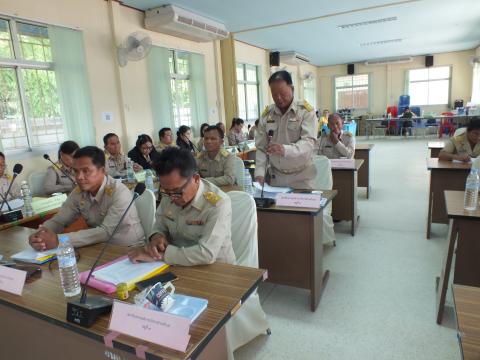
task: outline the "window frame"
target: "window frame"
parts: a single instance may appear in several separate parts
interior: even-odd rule
[[[406,79],[407,77],[405,93],[411,96],[410,91],[410,83],[427,83],[427,104],[410,104],[413,106],[439,106],[446,105],[450,104],[451,99],[452,73],[452,65],[444,65],[440,66],[424,67],[419,68],[409,69],[406,70]],[[444,81],[448,79],[448,86],[447,103],[430,103],[429,88],[430,82],[440,81]],[[449,68],[449,78],[442,78],[430,80],[430,70],[436,68]],[[410,80],[410,71],[414,71],[416,70],[427,70],[427,76],[428,76],[427,80]]]
[[[27,141],[27,148],[4,149],[5,154],[15,158],[23,158],[22,154],[38,154],[58,148],[58,144],[43,144],[36,146],[32,146],[32,126],[30,117],[26,109],[28,108],[24,77],[21,70],[35,69],[33,70],[45,70],[54,71],[54,62],[45,62],[23,59],[22,52],[17,29],[17,22],[42,27],[47,27],[47,25],[28,20],[19,19],[3,15],[0,15],[0,19],[6,21],[9,28],[12,44],[13,58],[6,58],[0,57],[0,68],[9,68],[14,70],[18,88],[18,92],[21,110],[22,119],[24,123]]]
[[[243,80],[237,79],[237,88],[239,84],[243,87],[244,91],[245,110],[246,118],[244,119],[247,124],[252,124],[259,118],[261,113],[260,110],[261,105],[260,102],[260,82],[259,78],[260,72],[260,66],[252,64],[236,62],[235,67],[235,72],[238,65],[242,65],[243,76]],[[257,90],[257,118],[253,119],[248,118],[249,109],[248,102],[248,97],[247,86],[249,85],[255,85]],[[247,66],[251,66],[255,67],[256,75],[256,81],[247,81]],[[237,91],[237,105],[238,103],[238,89]]]
[[[303,98],[308,101],[308,99],[306,99],[305,92],[306,89],[311,90],[313,89],[313,95],[314,101],[311,105],[315,108],[313,109],[317,109],[317,85],[315,76],[307,79],[303,79],[302,83],[303,89]],[[313,85],[312,87],[308,87],[307,88],[306,83],[312,81]]]
[[[352,93],[355,88],[365,87],[365,85],[354,85],[353,78],[357,76],[367,76],[367,106],[359,108],[352,108],[352,110],[364,110],[370,113],[370,106],[371,100],[370,96],[371,80],[369,73],[362,73],[364,74],[344,75],[340,75],[334,76],[333,86],[334,92],[334,107],[335,111],[338,111],[337,89],[352,89]],[[342,78],[347,77],[352,77],[352,86],[343,86],[337,87],[337,79]]]
[[[172,57],[173,71],[174,72],[170,72],[170,81],[175,84],[175,93],[178,93],[177,89],[177,80],[185,80],[190,81],[190,67],[191,65],[189,60],[188,64],[188,74],[183,74],[179,73],[177,68],[178,66],[177,62],[177,58],[179,53],[188,54],[188,52],[175,49],[169,49]],[[180,108],[177,106],[173,107],[173,103],[177,104],[179,103],[178,98],[174,100],[173,97],[173,89],[171,89],[172,98],[172,102],[173,122],[175,123],[176,129],[183,125],[191,127],[193,126],[192,109],[192,92],[191,83],[189,83],[189,92],[190,114],[189,124],[182,124],[181,119]],[[178,119],[178,124],[176,123],[176,119]]]

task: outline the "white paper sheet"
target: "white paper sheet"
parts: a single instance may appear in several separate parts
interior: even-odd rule
[[[287,193],[292,191],[293,189],[289,187],[277,187],[271,186],[266,183],[265,182],[264,188],[264,192],[273,193]],[[256,182],[253,183],[253,184],[256,189],[262,190],[262,186],[260,183]]]
[[[12,209],[13,210],[23,207],[24,203],[23,199],[19,198],[15,199],[13,199],[8,201],[8,203]],[[1,211],[8,211],[8,207],[6,202],[0,210]],[[0,204],[4,201],[2,200],[1,199]]]
[[[11,256],[11,258],[15,260],[19,260],[27,262],[33,262],[37,261],[37,260],[49,255],[56,254],[58,248],[42,251],[37,251],[30,247],[26,249]]]
[[[165,265],[163,261],[158,261],[150,263],[133,263],[127,258],[98,270],[94,271],[93,275],[96,279],[115,284],[124,282],[128,283],[136,280],[156,270]]]

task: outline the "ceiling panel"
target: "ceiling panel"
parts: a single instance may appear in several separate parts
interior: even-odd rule
[[[480,0],[459,0],[452,2],[447,0],[393,1],[369,0],[365,1],[347,0],[340,1],[310,0],[285,1],[271,0],[254,1],[186,0],[164,1],[160,0],[125,0],[124,4],[141,9],[146,9],[172,3],[200,14],[224,22],[229,30],[234,32],[237,39],[269,50],[296,51],[309,57],[314,65],[328,65],[391,57],[463,50],[473,48],[480,45]],[[344,29],[337,27],[341,25],[381,19],[390,17],[397,17],[395,21],[374,24]],[[365,45],[374,42],[392,40],[403,39],[399,42],[376,45]],[[291,24],[272,26],[302,19],[311,19],[318,16],[322,18]],[[265,29],[248,30],[265,26],[271,26]]]

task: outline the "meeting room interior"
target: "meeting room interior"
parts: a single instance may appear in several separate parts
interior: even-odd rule
[[[337,360],[476,360],[480,359],[480,0],[301,0],[297,2],[265,0],[0,0],[0,359],[76,359]]]

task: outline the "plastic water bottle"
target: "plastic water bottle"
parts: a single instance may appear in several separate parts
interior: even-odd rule
[[[478,202],[478,194],[480,183],[478,174],[478,170],[472,168],[470,173],[467,178],[466,183],[464,203],[464,209],[467,210],[472,211],[476,210]]]
[[[130,183],[134,183],[135,181],[135,176],[133,168],[133,163],[131,159],[129,158],[128,157],[126,162],[127,166],[127,182]]]
[[[76,261],[74,248],[69,241],[69,237],[65,235],[61,235],[59,238],[59,245],[57,251],[57,257],[59,268],[61,283],[64,294],[66,297],[70,297],[78,295],[81,291],[79,275]]]
[[[244,191],[250,195],[254,196],[254,192],[252,184],[252,178],[248,169],[245,168],[244,171],[244,177],[243,181]]]
[[[24,215],[28,217],[33,215],[34,214],[32,204],[32,197],[30,189],[28,184],[27,181],[22,181],[21,186],[21,192],[24,203],[24,207],[23,212],[24,210]]]
[[[146,173],[145,182],[146,188],[152,191],[154,191],[154,183],[152,171],[149,169],[147,169],[145,175]]]

